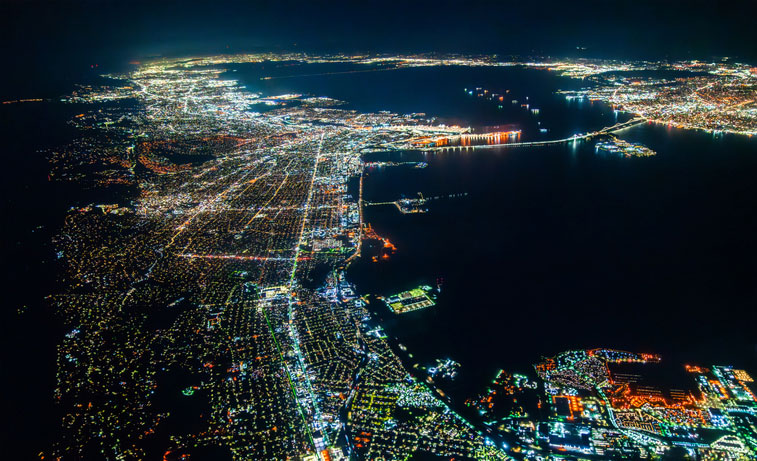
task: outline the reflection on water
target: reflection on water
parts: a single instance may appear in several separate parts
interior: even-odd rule
[[[435,308],[394,317],[379,302],[371,305],[384,320],[388,331],[409,349],[421,365],[433,364],[436,358],[449,357],[461,363],[460,379],[452,386],[452,394],[462,399],[479,387],[499,369],[526,370],[542,356],[583,347],[609,347],[659,353],[674,362],[727,363],[755,369],[755,339],[749,330],[757,319],[751,307],[757,298],[753,282],[757,263],[757,248],[752,239],[757,227],[752,211],[757,203],[757,187],[752,179],[757,172],[754,140],[728,136],[714,141],[709,135],[646,125],[623,131],[623,138],[649,146],[659,152],[657,157],[631,158],[594,155],[593,141],[559,146],[429,154],[402,152],[370,155],[370,160],[427,161],[427,169],[395,168],[365,172],[364,198],[377,201],[421,192],[425,195],[468,192],[466,199],[432,202],[424,215],[402,215],[389,208],[366,207],[365,218],[379,234],[390,239],[398,249],[389,260],[373,262],[365,257],[351,267],[349,275],[362,293],[385,295],[443,278],[445,282]]]
[[[757,370],[757,340],[750,329],[755,322],[757,259],[755,206],[757,202],[757,141],[735,136],[714,137],[664,126],[641,125],[616,133],[620,139],[656,150],[656,157],[628,158],[595,155],[595,141],[580,141],[542,147],[372,154],[367,161],[426,162],[427,168],[378,168],[365,171],[364,196],[368,202],[395,201],[398,197],[433,196],[467,193],[464,200],[441,200],[428,203],[429,213],[402,214],[392,207],[367,207],[363,213],[375,231],[397,248],[388,257],[362,258],[350,267],[349,275],[363,293],[386,295],[444,279],[436,307],[395,317],[380,302],[372,305],[389,330],[425,366],[444,356],[462,363],[459,376],[452,389],[453,397],[461,399],[480,389],[498,369],[526,370],[542,356],[574,348],[608,347],[659,353],[672,362],[727,363]],[[409,113],[423,112],[446,123],[472,127],[475,134],[490,131],[518,131],[520,142],[565,138],[630,120],[631,116],[598,102],[566,99],[554,91],[576,89],[585,84],[544,72],[513,68],[424,68],[282,79],[258,80],[261,70],[250,65],[232,74],[253,90],[267,95],[305,93],[348,101],[347,109]],[[499,95],[494,102],[463,90],[481,87]],[[529,102],[527,109],[511,101]]]

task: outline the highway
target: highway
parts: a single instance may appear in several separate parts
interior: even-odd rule
[[[540,141],[518,142],[495,144],[485,144],[477,145],[455,146],[425,147],[424,150],[433,151],[438,151],[460,149],[486,149],[508,147],[518,147],[541,146],[559,144],[578,141],[579,140],[589,139],[596,136],[607,134],[611,134],[616,132],[647,121],[647,119],[642,117],[638,117],[628,121],[609,126],[597,131],[573,136],[566,138],[551,140]]]
[[[297,301],[294,293],[298,286],[296,278],[297,265],[305,240],[307,223],[309,223],[309,213],[313,209],[312,204],[318,169],[318,165],[321,158],[325,132],[321,134],[313,166],[313,172],[311,177],[304,209],[303,217],[288,285],[288,330],[292,346],[297,371],[294,375],[289,369],[286,359],[281,355],[282,360],[287,371],[294,398],[297,403],[307,430],[308,436],[316,454],[317,461],[322,459],[313,437],[313,430],[324,426],[322,415],[318,405],[318,401],[307,372],[305,358],[300,347],[299,337],[295,323],[295,315],[296,311],[294,307]],[[309,421],[305,417],[303,409],[307,403],[311,403],[313,412],[312,417]],[[298,397],[299,393],[307,397],[308,402],[302,403]],[[324,431],[323,438],[325,445],[329,444],[327,435]]]

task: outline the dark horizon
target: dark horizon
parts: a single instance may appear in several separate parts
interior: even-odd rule
[[[158,6],[148,2],[18,0],[5,2],[1,8],[3,42],[7,44],[6,59],[34,70],[53,68],[57,65],[95,63],[113,65],[153,55],[206,54],[260,50],[322,52],[461,52],[465,53],[605,57],[636,59],[702,59],[723,56],[752,61],[757,57],[751,30],[748,0],[739,0],[716,3],[697,0],[685,4],[644,0],[633,2],[617,2],[610,10],[605,2],[586,0],[575,2],[546,1],[537,3],[477,1],[463,3],[447,1],[393,2],[337,2],[303,4],[291,1],[222,2],[161,2]]]

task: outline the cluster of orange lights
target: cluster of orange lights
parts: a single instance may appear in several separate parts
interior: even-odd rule
[[[686,364],[685,367],[686,371],[691,373],[704,374],[709,372],[709,369],[703,367],[690,365]]]
[[[368,223],[364,230],[364,239],[373,240],[378,240],[384,243],[383,244],[380,254],[372,257],[372,262],[379,262],[379,260],[386,260],[390,259],[390,255],[394,254],[397,250],[397,248],[388,238],[382,237],[376,233],[374,229]]]
[[[661,390],[654,388],[641,388],[633,389],[627,384],[623,384],[616,389],[610,398],[610,402],[613,408],[622,410],[626,410],[636,408],[641,408],[647,405],[657,408],[674,409],[697,409],[699,402],[691,393],[679,393],[672,395],[669,399],[663,396]]]
[[[570,416],[567,417],[568,420],[574,420],[576,417],[581,415],[583,411],[583,405],[581,401],[580,397],[572,395],[558,395],[553,397],[554,400],[559,399],[563,399],[567,400],[569,406]]]
[[[372,434],[368,432],[362,431],[359,434],[354,437],[355,445],[357,448],[361,448],[369,443]]]
[[[556,362],[553,358],[549,358],[544,361],[535,365],[535,368],[538,373],[541,374],[548,371],[555,370],[556,368]]]
[[[157,161],[151,159],[144,155],[140,155],[138,158],[139,163],[154,173],[159,174],[165,174],[177,172],[183,170],[187,170],[191,168],[191,165],[186,165],[180,166],[173,164],[163,164]]]

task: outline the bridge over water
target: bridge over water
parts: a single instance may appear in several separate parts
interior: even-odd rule
[[[627,121],[603,128],[601,130],[560,139],[540,141],[518,142],[510,142],[475,145],[451,146],[426,147],[424,150],[435,151],[461,149],[478,149],[491,148],[514,147],[542,146],[574,142],[580,140],[590,139],[597,136],[611,134],[647,121],[647,119],[642,117],[638,117]]]

